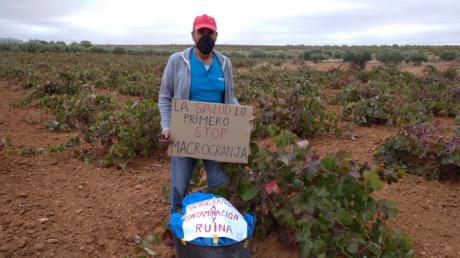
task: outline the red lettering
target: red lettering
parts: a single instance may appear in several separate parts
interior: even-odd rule
[[[202,112],[201,109],[202,103],[196,103],[195,106],[196,109],[195,109],[197,113],[201,113]]]
[[[212,137],[215,139],[221,138],[219,134],[219,130],[215,128],[215,129],[212,130]]]
[[[205,113],[211,115],[229,115],[231,112],[231,107],[222,105],[218,105],[205,103],[195,103],[195,112],[204,114]]]
[[[211,108],[209,104],[205,104],[202,111],[203,113],[207,112],[211,113],[211,111],[212,113]]]
[[[194,135],[196,138],[200,138],[202,137],[205,139],[211,138],[214,139],[223,139],[224,135],[228,133],[228,130],[224,128],[203,127],[198,126],[200,127],[196,127]]]
[[[201,230],[202,224],[196,224],[196,231],[194,232],[201,232]]]
[[[224,128],[222,128],[221,131],[220,136],[221,134],[220,138],[223,139],[224,135],[228,133],[228,130]]]

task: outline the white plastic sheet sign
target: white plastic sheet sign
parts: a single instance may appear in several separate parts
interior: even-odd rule
[[[238,210],[233,207],[225,198],[213,198],[191,204],[186,207],[186,212],[183,216],[183,224],[184,240],[191,241],[199,237],[213,238],[215,241],[217,238],[224,237],[229,238],[239,242],[247,238],[247,222]]]

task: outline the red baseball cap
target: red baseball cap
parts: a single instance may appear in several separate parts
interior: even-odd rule
[[[197,30],[203,28],[208,28],[214,31],[216,31],[217,30],[216,23],[214,18],[205,14],[204,14],[200,16],[196,16],[194,21],[193,24],[193,30]]]

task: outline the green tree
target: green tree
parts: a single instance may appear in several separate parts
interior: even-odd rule
[[[104,48],[99,46],[93,46],[89,48],[90,52],[95,53],[105,53],[109,52]]]
[[[118,47],[115,47],[113,48],[112,53],[117,54],[125,54],[127,52],[125,48],[117,46]]]
[[[404,57],[400,50],[395,49],[391,48],[385,48],[379,51],[378,51],[375,57],[379,61],[386,65],[397,65],[401,63],[404,59]]]
[[[267,56],[266,51],[264,49],[260,48],[251,48],[249,51],[249,57],[252,58],[266,58]]]
[[[407,63],[411,62],[416,66],[422,65],[421,64],[422,62],[426,62],[427,61],[427,57],[425,53],[414,50],[409,50],[405,52],[404,53],[404,61]]]
[[[81,46],[85,48],[87,48],[87,49],[92,47],[92,43],[90,41],[86,40],[82,40],[80,43]]]
[[[323,61],[324,60],[328,59],[328,56],[325,54],[321,52],[315,52],[310,55],[310,60],[314,63],[319,63]]]
[[[346,51],[343,57],[343,61],[345,62],[349,62],[354,66],[359,69],[364,69],[365,66],[368,61],[372,60],[372,56],[371,52],[367,51]]]
[[[458,53],[458,52],[451,50],[445,50],[447,51],[443,51],[440,55],[440,59],[446,61],[451,61],[457,58],[459,54]]]

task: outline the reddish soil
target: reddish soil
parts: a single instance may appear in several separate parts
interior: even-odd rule
[[[417,256],[424,257],[460,257],[460,213],[460,183],[455,183],[432,181],[428,181],[418,176],[410,175],[406,175],[400,182],[391,185],[387,185],[380,191],[375,194],[376,198],[395,200],[399,214],[397,218],[389,221],[390,225],[401,229],[412,237]]]
[[[162,188],[169,184],[169,165],[162,152],[134,162],[126,172],[112,168],[99,168],[92,164],[86,164],[72,156],[72,151],[85,146],[77,146],[60,153],[43,153],[20,156],[0,148],[0,243],[0,258],[7,257],[122,257],[126,255],[136,257],[136,242],[152,233],[160,234],[167,217],[168,207]],[[423,257],[460,257],[460,221],[459,204],[460,184],[431,181],[408,175],[398,183],[386,186],[375,197],[395,200],[400,214],[397,219],[390,221],[391,226],[399,227],[412,236],[417,254]],[[43,124],[53,117],[42,109],[30,107],[17,107],[11,105],[22,98],[24,91],[17,88],[14,83],[0,82],[0,139],[8,136],[15,147],[44,147],[54,144],[67,142],[70,133],[49,132]],[[355,159],[371,162],[374,149],[388,136],[395,132],[396,128],[380,126],[365,128],[355,127],[341,138],[323,135],[311,140],[311,146],[322,155],[339,150],[351,150]],[[276,234],[265,239],[256,241],[254,247],[254,258],[296,257],[296,251],[284,248],[276,241]],[[150,247],[161,257],[172,257],[173,249],[159,244],[155,244]]]
[[[342,137],[336,137],[330,134],[320,135],[317,136],[310,141],[310,146],[321,156],[330,153],[335,153],[339,151],[352,151],[352,159],[370,163],[372,162],[373,156],[378,146],[382,144],[387,137],[393,135],[397,130],[397,128],[388,126],[378,125],[379,126],[363,127],[354,126],[351,130],[345,131]]]
[[[51,154],[45,153],[22,156],[0,150],[0,203],[2,207],[0,214],[0,257],[121,257],[128,254],[134,254],[136,241],[140,237],[145,238],[149,233],[162,233],[162,223],[167,219],[168,205],[162,192],[163,185],[169,184],[169,165],[165,160],[152,158],[140,160],[134,163],[127,172],[111,168],[99,168],[92,164],[87,164],[72,157],[72,148],[60,153]],[[0,82],[0,138],[9,137],[15,147],[40,147],[67,142],[69,133],[50,133],[42,124],[52,117],[41,109],[33,108],[19,108],[9,105],[22,98],[23,92],[14,90],[15,86]],[[160,257],[170,257],[173,252],[170,248],[159,245],[153,248]]]

